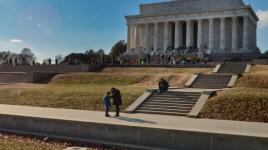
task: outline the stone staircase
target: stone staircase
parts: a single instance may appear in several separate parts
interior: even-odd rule
[[[160,93],[155,91],[138,107],[136,108],[135,113],[145,113],[154,114],[167,115],[186,116],[191,111],[193,107],[201,96],[201,93],[189,92],[180,92],[170,91],[166,93]]]
[[[210,89],[218,89],[227,88],[230,81],[233,75],[229,74],[199,74],[197,78],[194,81],[189,87],[190,88]]]
[[[219,69],[217,73],[233,74],[239,74],[244,73],[248,64],[243,62],[239,62],[233,63],[229,62],[227,63],[223,63]]]
[[[180,116],[197,117],[199,113],[202,109],[209,97],[213,95],[216,91],[221,90],[225,88],[230,88],[234,86],[236,81],[239,77],[238,74],[243,73],[250,69],[246,63],[227,63],[222,65],[218,65],[214,70],[218,70],[213,74],[194,74],[184,86],[188,88],[192,88],[187,90],[183,89],[172,89],[166,93],[158,93],[157,90],[147,91],[138,99],[130,106],[126,110],[126,112],[133,113],[145,113],[149,114],[170,115]],[[203,92],[197,92],[198,90]]]

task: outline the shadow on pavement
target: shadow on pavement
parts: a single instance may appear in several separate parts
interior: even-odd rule
[[[158,124],[155,122],[148,121],[141,119],[133,118],[125,117],[119,116],[121,117],[115,117],[115,119],[117,119],[130,122],[143,123],[154,124]]]

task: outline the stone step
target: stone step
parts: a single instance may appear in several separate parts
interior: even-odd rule
[[[191,92],[187,93],[189,92],[175,92],[169,91],[164,93],[154,92],[153,95],[200,95],[200,93],[195,93]]]
[[[245,70],[247,66],[247,63],[225,63],[227,64],[223,64],[219,70],[218,73],[231,73],[235,74],[244,73]]]
[[[154,96],[150,96],[150,98],[163,99],[197,99],[201,96],[196,96],[192,97],[184,96],[179,97],[171,96],[158,96],[152,95]]]
[[[185,110],[186,109],[183,110],[179,109],[165,108],[160,108],[146,107],[141,107],[137,110],[143,111],[141,110],[150,111],[159,111],[168,112],[183,113],[188,113],[192,110],[191,109]]]
[[[152,102],[156,103],[160,105],[164,103],[167,104],[173,105],[174,104],[192,104],[193,105],[197,102],[195,101],[177,101],[163,100],[152,100],[150,99],[146,101],[143,103],[149,104],[147,103],[152,103]]]
[[[199,99],[186,99],[188,98],[182,99],[172,99],[158,98],[148,98],[147,101],[156,101],[161,102],[159,101],[172,102],[195,102]]]
[[[176,97],[172,98],[160,97],[149,97],[148,100],[150,99],[151,100],[162,100],[177,101],[196,101],[199,99],[197,98],[174,98]]]
[[[160,108],[164,108],[179,109],[192,109],[192,105],[186,106],[177,106],[163,105],[149,104],[142,104],[141,107],[145,107]]]
[[[176,106],[187,107],[191,107],[196,103],[163,103],[155,102],[151,102],[147,101],[149,102],[144,102],[143,105],[152,105],[167,106]]]
[[[198,96],[201,94],[199,93],[174,93],[170,92],[162,93],[156,92],[151,95],[154,95],[160,96],[165,95],[170,96],[168,95],[177,96],[182,96],[180,95],[189,96]]]
[[[168,115],[181,116],[185,116],[189,113],[185,113],[171,112],[159,111],[155,111],[141,110],[137,110],[134,112],[138,113],[142,113],[153,114]]]

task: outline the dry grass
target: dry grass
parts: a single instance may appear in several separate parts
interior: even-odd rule
[[[264,89],[240,88],[233,88],[235,89],[230,89],[219,93],[219,95],[210,99],[206,105],[203,109],[200,115],[201,118],[219,119],[226,120],[250,121],[259,122],[268,122],[268,89]]]
[[[252,67],[251,72],[252,73],[261,73],[262,72],[267,73],[268,71],[268,65],[256,65]]]
[[[151,75],[160,74],[172,74],[189,73],[191,74],[196,73],[205,73],[210,72],[213,70],[210,68],[136,68],[132,67],[124,68],[114,67],[116,68],[105,68],[103,71],[103,73],[111,73],[116,74],[120,73],[120,74],[124,73],[131,74],[135,73],[136,74],[153,74]]]
[[[66,85],[50,85],[45,88],[37,89],[39,88],[31,89],[0,89],[0,104],[25,105],[43,107],[63,108],[72,109],[79,109],[88,110],[103,111],[104,109],[102,97],[105,95],[106,91],[110,90],[111,86],[99,85],[95,84],[85,85],[70,84]],[[123,104],[122,109],[124,109],[128,106],[141,95],[144,91],[146,87],[128,86],[116,86],[122,91]]]
[[[16,136],[5,135],[0,133],[0,150],[59,150],[65,148],[66,148],[67,144],[62,143],[50,142],[45,142],[47,141],[32,138],[28,138]]]
[[[237,85],[235,86],[240,87],[257,88],[268,88],[268,70],[266,73],[263,71],[261,72],[259,72],[247,74],[243,76],[243,77],[239,79]]]
[[[58,84],[92,84],[111,85],[131,85],[137,83],[138,83],[148,76],[144,75],[126,74],[120,74],[98,73],[75,73],[73,74],[65,74],[59,75],[53,78],[51,82],[51,83]]]
[[[268,88],[268,65],[257,65],[253,67],[250,73],[246,74],[241,78],[239,79],[237,85],[235,86],[240,87],[257,88]]]

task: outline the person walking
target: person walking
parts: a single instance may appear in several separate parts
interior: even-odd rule
[[[119,117],[120,115],[119,116],[120,110],[120,106],[122,105],[122,101],[121,94],[119,90],[113,87],[111,90],[113,101],[113,105],[115,105],[116,109],[116,113],[115,117]]]
[[[112,94],[108,91],[106,95],[105,95],[103,99],[105,103],[105,115],[106,117],[110,117],[109,112],[111,104],[110,99],[110,94]]]

